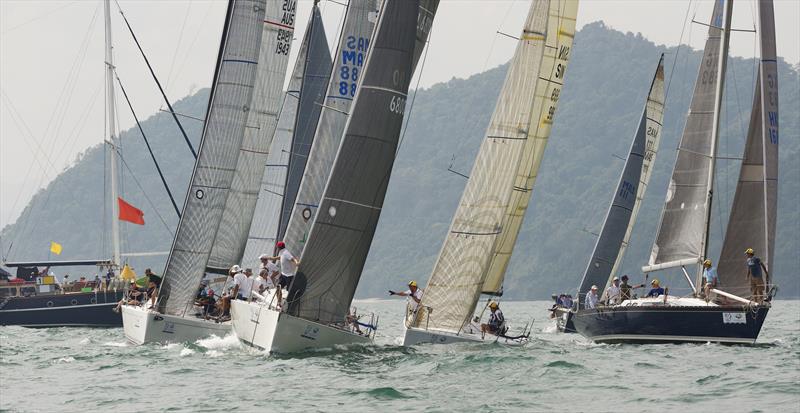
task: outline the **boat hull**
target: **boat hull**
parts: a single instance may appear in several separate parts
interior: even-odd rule
[[[574,311],[563,307],[560,307],[553,310],[554,318],[555,319],[558,331],[564,333],[576,333],[576,332],[573,320],[574,315]]]
[[[191,342],[214,335],[222,337],[231,332],[230,322],[219,323],[198,318],[183,317],[163,314],[142,307],[122,305],[122,317],[125,337],[130,342],[137,345],[149,343],[170,343]]]
[[[487,344],[496,343],[511,346],[522,346],[528,343],[528,338],[526,337],[515,339],[487,334],[483,337],[479,334],[454,334],[451,332],[437,330],[413,328],[406,328],[404,336],[403,345],[407,347],[422,344],[449,344],[467,342]]]
[[[590,340],[603,343],[656,343],[713,342],[737,344],[754,344],[770,308],[768,305],[748,309],[743,306],[683,307],[653,307],[619,306],[577,311],[572,318],[577,332]]]
[[[281,312],[263,303],[234,300],[231,306],[231,320],[234,333],[243,344],[267,352],[285,354],[299,352],[310,349],[329,348],[339,345],[367,344],[372,341],[370,337],[361,335],[337,328],[292,316],[286,313]]]
[[[118,292],[76,293],[49,295],[40,295],[28,297],[10,297],[5,301],[0,309],[0,326],[7,326],[14,325],[35,328],[60,327],[117,327],[122,326],[122,318],[119,314],[112,311],[122,297],[123,291]]]

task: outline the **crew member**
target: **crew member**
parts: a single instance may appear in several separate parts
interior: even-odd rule
[[[762,273],[769,277],[769,273],[759,257],[756,257],[752,248],[748,248],[745,252],[747,258],[746,263],[748,270],[746,277],[750,282],[752,297],[754,301],[759,302],[763,300],[765,285]]]
[[[653,279],[651,282],[651,289],[646,296],[647,297],[658,297],[665,294],[665,292],[664,288],[660,287],[660,283],[658,279]]]
[[[492,301],[489,306],[491,312],[489,318],[489,322],[485,324],[481,324],[481,328],[482,338],[484,337],[486,332],[497,335],[503,334],[503,325],[505,320],[502,312],[499,308],[499,306],[496,302]]]
[[[706,259],[703,263],[704,290],[704,294],[707,301],[711,300],[711,289],[717,288],[719,280],[716,268],[712,267],[712,262],[710,259]]]
[[[586,309],[593,309],[596,307],[598,300],[597,292],[599,288],[595,285],[592,285],[589,292],[586,295],[584,305]]]

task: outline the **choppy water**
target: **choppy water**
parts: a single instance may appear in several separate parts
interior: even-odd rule
[[[508,302],[501,305],[513,329],[536,317],[533,340],[525,349],[469,344],[404,348],[400,345],[402,301],[357,301],[358,308],[373,310],[381,316],[380,333],[374,346],[313,352],[291,357],[273,357],[241,347],[233,337],[212,338],[184,344],[128,346],[120,329],[28,329],[0,326],[0,411],[216,411],[234,409],[241,411],[554,411],[679,411],[683,412],[800,411],[800,301],[778,301],[769,315],[756,347],[703,344],[675,345],[596,345],[576,335],[556,334],[546,314],[547,302]]]

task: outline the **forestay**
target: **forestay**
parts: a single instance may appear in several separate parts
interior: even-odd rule
[[[714,127],[715,95],[717,86],[720,49],[723,1],[716,1],[714,7],[703,57],[699,70],[688,115],[668,189],[657,236],[653,245],[649,262],[650,266],[658,265],[663,268],[695,263],[704,256],[705,222],[708,211],[710,183],[708,177],[713,164]]]
[[[325,323],[344,322],[371,244],[382,207],[396,152],[405,109],[406,98],[411,77],[418,5],[418,1],[400,0],[387,0],[383,6],[369,53],[346,127],[344,136],[323,194],[321,210],[309,235],[307,246],[292,287],[289,312],[296,316]]]
[[[301,253],[297,243],[305,236],[305,231],[299,238],[286,233],[295,202],[306,203],[298,198],[304,174],[311,174],[310,180],[319,187],[320,194],[330,169],[324,170],[318,169],[318,155],[312,152],[322,151],[332,160],[338,147],[353,97],[355,96],[356,84],[366,58],[367,50],[377,17],[379,0],[351,0],[348,5],[335,57],[336,61],[326,74],[328,86],[325,98],[316,102],[316,108],[319,112],[318,121],[299,132],[305,132],[301,137],[296,130],[291,152],[288,173],[285,184],[277,236],[286,242],[289,250],[296,254]],[[303,208],[297,212],[303,222]]]
[[[510,66],[494,112],[465,189],[422,299],[422,304],[432,309],[429,318],[418,317],[419,322],[425,323],[428,327],[457,333],[471,316],[484,285],[491,284],[486,290],[498,291],[529,200],[556,110],[574,35],[578,1],[559,1],[535,0],[532,5]]]
[[[742,164],[718,267],[722,289],[727,292],[746,297],[750,294],[749,281],[745,278],[746,271],[744,250],[752,247],[769,271],[774,255],[775,225],[777,213],[778,155],[778,84],[773,6],[771,1],[758,1],[760,53],[759,74],[755,87],[754,100]]]
[[[282,90],[294,31],[294,23],[296,2],[290,0],[267,0],[265,16],[262,27],[262,37],[255,82],[245,130],[232,183],[224,208],[219,229],[215,236],[206,271],[226,274],[230,267],[241,262],[258,196],[265,161],[275,132],[283,94]]]
[[[652,81],[643,112],[610,206],[590,260],[579,287],[579,292],[587,292],[592,285],[605,287],[621,260],[629,238],[649,180],[651,169],[657,150],[663,119],[664,91],[664,73],[663,62],[664,58],[662,54]]]
[[[263,170],[261,186],[242,261],[245,265],[258,262],[257,257],[263,253],[272,254],[275,246],[290,154],[295,125],[304,128],[316,123],[318,118],[311,113],[298,113],[301,90],[304,80],[306,67],[315,67],[327,65],[327,70],[330,71],[331,59],[321,17],[316,4],[312,12],[284,98],[276,129]],[[317,91],[306,89],[313,96],[317,96]],[[314,53],[309,54],[309,48],[314,48]],[[311,30],[315,27],[320,27],[320,30]],[[317,69],[309,73],[319,73]]]
[[[159,297],[159,310],[174,315],[183,315],[189,303],[204,272],[234,174],[243,137],[256,76],[265,10],[265,2],[257,0],[231,0],[228,7],[208,109],[197,157],[183,209],[171,250],[166,265]]]
[[[284,239],[289,250],[297,254],[301,253],[305,245],[305,240],[312,225],[323,190],[340,144],[352,98],[357,90],[357,80],[367,53],[377,2],[373,0],[351,0],[344,26],[347,34],[343,31],[325,105],[321,113],[314,143],[309,154],[308,163],[297,194],[296,200],[292,200],[293,204],[286,204],[291,215]],[[424,49],[438,5],[439,0],[421,0],[417,20],[417,30],[412,69],[415,67]]]

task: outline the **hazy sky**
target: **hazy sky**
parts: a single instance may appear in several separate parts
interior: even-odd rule
[[[102,2],[98,0],[60,1],[0,0],[0,228],[15,220],[32,195],[74,161],[78,153],[102,141],[104,127],[103,66],[104,43]],[[169,97],[173,101],[209,84],[215,63],[226,2],[218,0],[119,0]],[[419,85],[427,86],[456,77],[466,77],[501,64],[509,59],[515,46],[515,40],[499,35],[497,30],[517,36],[530,5],[530,0],[442,0],[433,26],[431,42]],[[681,40],[686,13],[700,21],[708,21],[712,5],[711,1],[663,0],[583,0],[579,6],[578,27],[599,20],[618,30],[638,32],[658,44],[677,45],[679,41],[700,48],[705,40],[706,28],[689,23]],[[116,66],[140,118],[145,118],[163,108],[162,101],[114,5],[112,16]],[[792,63],[800,62],[800,0],[775,0],[778,54]],[[336,40],[344,6],[329,1],[322,1],[321,6],[331,47]],[[737,0],[733,23],[734,28],[753,29],[753,0]],[[756,47],[753,33],[735,33],[732,40],[731,55],[752,56]],[[299,0],[296,35],[302,35],[311,8],[312,0]],[[133,126],[133,120],[121,99],[118,106],[121,131]],[[294,57],[299,42],[297,38],[291,53]]]

